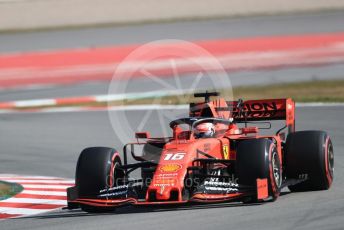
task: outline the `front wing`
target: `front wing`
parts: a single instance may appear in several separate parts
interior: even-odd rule
[[[268,199],[268,183],[266,178],[256,180],[256,186],[251,187],[238,185],[232,186],[223,183],[211,182],[201,186],[187,199],[183,200],[165,200],[167,201],[140,199],[131,192],[129,193],[130,187],[126,186],[128,193],[121,192],[122,195],[120,196],[113,192],[116,188],[116,187],[100,191],[101,192],[93,197],[79,197],[78,194],[77,187],[71,187],[67,189],[67,194],[68,208],[71,209],[78,208],[82,205],[84,205],[102,208],[113,208],[125,205],[153,205],[174,204],[197,203],[212,203],[230,201],[241,201],[248,197],[255,197],[257,201]]]

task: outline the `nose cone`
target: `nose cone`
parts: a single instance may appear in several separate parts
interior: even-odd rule
[[[158,200],[169,200],[173,199],[174,200],[178,200],[178,195],[176,196],[176,192],[178,194],[178,190],[179,192],[178,185],[178,179],[176,178],[155,178],[149,189],[151,191],[155,191],[155,199]]]
[[[169,200],[171,196],[171,187],[162,186],[157,190],[156,195],[156,199],[159,200]]]
[[[182,199],[181,191],[183,191],[184,185],[184,179],[187,172],[187,169],[190,165],[194,156],[188,152],[189,148],[189,143],[180,143],[172,142],[165,145],[164,149],[161,156],[160,160],[148,189],[147,197],[156,201],[181,201]]]
[[[182,199],[181,193],[179,193],[183,190],[184,184],[184,179],[186,171],[187,165],[183,165],[181,161],[180,163],[168,163],[160,164],[157,168],[152,181],[148,189],[148,197],[149,197],[157,201],[178,201]]]

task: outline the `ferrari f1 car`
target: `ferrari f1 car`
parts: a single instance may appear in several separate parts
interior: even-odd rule
[[[333,180],[334,158],[333,146],[329,135],[323,131],[295,131],[295,103],[290,99],[279,99],[239,101],[230,101],[220,98],[210,101],[210,96],[219,96],[216,92],[195,94],[196,97],[204,97],[204,102],[190,104],[189,117],[171,121],[170,125],[173,134],[171,137],[151,138],[148,132],[139,132],[135,134],[138,141],[126,144],[123,148],[122,159],[117,149],[102,147],[87,148],[82,151],[77,162],[75,186],[67,189],[68,209],[79,208],[91,212],[112,209],[124,205],[148,205],[208,202],[242,201],[247,203],[277,200],[282,188],[287,187],[292,191],[329,190]],[[261,135],[259,125],[271,129],[271,123],[275,120],[286,121],[278,131],[269,135]]]

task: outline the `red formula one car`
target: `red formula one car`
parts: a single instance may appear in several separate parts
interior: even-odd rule
[[[170,126],[173,131],[173,137],[151,138],[147,132],[136,133],[137,142],[126,144],[123,149],[123,160],[114,148],[96,147],[88,148],[82,151],[79,157],[76,169],[75,187],[68,188],[68,208],[81,208],[89,212],[106,210],[129,204],[138,205],[173,204],[197,202],[217,202],[232,201],[255,202],[277,199],[282,188],[287,187],[292,191],[301,191],[324,190],[329,189],[333,179],[334,157],[333,147],[329,136],[323,131],[295,131],[294,102],[290,99],[279,99],[240,101],[226,101],[222,98],[210,101],[210,96],[218,96],[217,92],[207,93],[194,94],[198,97],[204,97],[205,101],[201,103],[191,103],[189,117],[171,121]],[[285,120],[285,125],[275,133],[268,135],[260,135],[258,126],[265,125],[264,129],[271,128],[272,120]],[[135,160],[129,164],[129,157]],[[138,146],[142,149],[137,151]]]

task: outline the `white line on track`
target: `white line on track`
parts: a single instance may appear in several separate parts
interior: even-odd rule
[[[56,101],[53,99],[39,99],[37,100],[30,100],[16,101],[15,103],[16,107],[20,108],[21,107],[27,107],[44,106],[51,106],[56,105]]]
[[[344,106],[344,103],[330,103],[332,102],[325,103],[319,102],[316,102],[312,103],[296,103],[296,107],[340,107]]]
[[[27,185],[25,184],[23,185],[24,189],[27,188],[41,188],[45,189],[43,188],[48,189],[65,189],[71,186],[67,185],[41,185],[29,184]]]
[[[43,191],[29,190],[25,190],[25,189],[19,194],[27,194],[34,195],[51,196],[65,196],[67,195],[66,191]]]
[[[51,180],[34,180],[26,179],[28,180],[18,179],[7,179],[6,181],[17,183],[40,183],[53,184],[57,184],[68,185],[72,186],[74,185],[74,181],[71,180],[67,181]]]
[[[65,200],[57,200],[43,199],[25,198],[19,198],[11,197],[13,198],[6,199],[5,202],[10,203],[22,203],[39,204],[46,204],[63,205],[67,205],[67,201]],[[0,204],[1,206],[1,202]]]
[[[45,209],[38,209],[22,208],[18,208],[4,207],[0,207],[0,213],[4,213],[12,215],[20,214],[21,215],[32,215],[42,213],[48,211]]]
[[[1,174],[0,176],[0,180],[4,180],[17,179],[27,179],[44,180],[63,180],[63,181],[66,179],[56,177],[40,176],[23,175],[19,176],[11,174]]]

